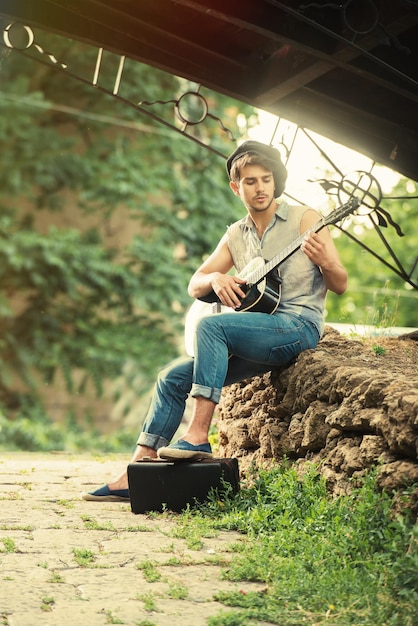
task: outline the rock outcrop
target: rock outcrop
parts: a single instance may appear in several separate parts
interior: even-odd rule
[[[347,493],[372,466],[378,466],[378,483],[381,488],[392,491],[418,482],[418,345],[414,336],[366,341],[343,336],[328,326],[323,338],[316,349],[303,352],[294,364],[281,371],[276,371],[235,384],[225,388],[220,402],[218,423],[220,456],[238,456],[243,472],[251,465],[261,466],[287,458],[303,468],[306,463],[315,463],[326,480],[330,491],[336,495]]]

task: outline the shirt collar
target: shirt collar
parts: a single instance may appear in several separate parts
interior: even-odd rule
[[[274,220],[278,218],[284,221],[286,221],[288,217],[289,207],[288,203],[285,201],[281,201],[278,205],[274,215],[275,215]],[[252,228],[254,225],[252,219],[248,213],[241,221],[240,226],[242,229],[247,228]]]

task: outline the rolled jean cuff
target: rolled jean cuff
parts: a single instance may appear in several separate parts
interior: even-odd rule
[[[153,449],[157,450],[161,447],[168,446],[170,442],[165,438],[158,435],[154,435],[150,433],[145,432],[141,432],[137,441],[137,445],[145,446]]]
[[[193,398],[198,397],[202,397],[212,401],[216,404],[218,404],[220,400],[222,389],[213,388],[197,384],[193,384],[191,390],[191,395]]]

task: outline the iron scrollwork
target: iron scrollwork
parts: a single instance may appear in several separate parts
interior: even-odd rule
[[[34,49],[39,56],[31,55],[32,60],[51,66],[58,71],[65,72],[69,77],[87,84],[135,109],[142,114],[184,135],[189,139],[224,158],[224,155],[194,135],[188,132],[189,127],[205,123],[208,118],[215,120],[222,131],[228,134],[230,140],[235,141],[232,132],[224,126],[221,120],[210,112],[207,101],[199,92],[199,88],[194,92],[188,90],[177,99],[164,102],[160,101],[150,102],[143,101],[133,102],[120,96],[120,90],[123,79],[123,73],[126,59],[125,55],[119,55],[119,62],[112,90],[100,86],[100,73],[104,58],[105,48],[98,48],[92,79],[88,80],[72,72],[68,64],[59,61],[53,53],[45,50],[36,40],[34,32],[32,28],[18,22],[8,23],[3,30],[3,42],[7,49],[26,56]],[[183,124],[180,128],[149,109],[153,104],[166,104],[173,103],[175,116]],[[202,113],[197,120],[189,119],[188,114],[188,106],[192,99],[202,107]]]

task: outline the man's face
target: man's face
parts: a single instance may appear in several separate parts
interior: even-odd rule
[[[249,212],[254,214],[263,212],[267,210],[275,200],[274,187],[274,181],[272,172],[259,165],[247,165],[241,168],[240,175],[241,173],[239,184],[232,182],[230,185],[235,194],[239,196]]]

